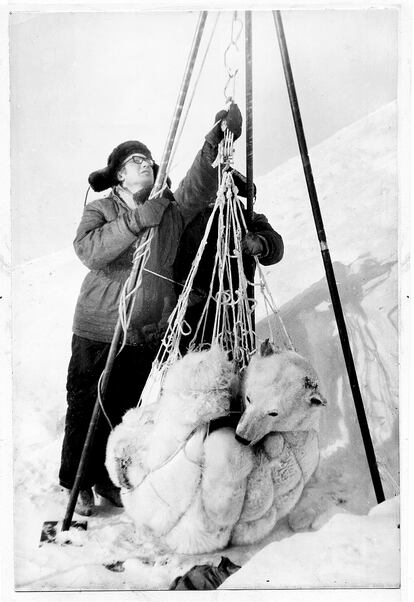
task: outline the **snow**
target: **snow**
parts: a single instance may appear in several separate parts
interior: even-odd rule
[[[297,534],[280,542],[269,544],[259,552],[238,571],[224,582],[220,589],[318,588],[353,587],[396,587],[399,583],[399,498],[395,497],[377,506],[366,516],[357,516],[347,513],[334,515],[316,534],[312,532]]]
[[[397,527],[399,503],[398,411],[398,266],[402,275],[408,268],[408,257],[397,258],[396,104],[392,102],[312,149],[310,154],[332,256],[364,400],[383,479],[387,502],[377,507],[355,414],[300,163],[296,157],[258,181],[258,211],[264,213],[284,238],[287,249],[282,263],[264,270],[286,327],[298,351],[310,359],[317,371],[328,405],[321,426],[321,462],[317,475],[289,524],[284,519],[269,537],[258,545],[230,548],[214,554],[182,557],[135,544],[131,520],[122,512],[99,500],[98,514],[87,519],[88,531],[77,535],[76,545],[46,544],[39,547],[40,530],[44,520],[63,520],[67,499],[57,480],[65,410],[65,376],[70,353],[71,324],[75,302],[85,270],[70,248],[13,269],[13,343],[14,505],[15,589],[30,592],[94,590],[166,590],[173,579],[195,565],[211,562],[217,566],[222,554],[243,567],[223,584],[223,588],[397,587],[399,583],[399,531]],[[267,336],[263,306],[258,306],[258,333]],[[278,319],[271,317],[273,331],[279,331]],[[110,570],[104,566],[113,564],[120,570]]]

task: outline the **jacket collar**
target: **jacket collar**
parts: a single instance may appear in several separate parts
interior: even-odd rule
[[[134,200],[132,193],[131,193],[123,188],[119,185],[118,185],[112,189],[113,194],[117,197],[127,205],[129,209],[134,209],[138,206],[137,205]]]
[[[137,202],[133,194],[118,185],[112,188],[112,195],[119,200],[129,208],[134,209],[140,204],[144,203],[148,199],[143,198],[141,202]],[[174,195],[168,186],[166,186],[163,191],[161,196],[171,202],[175,201]],[[149,195],[150,191],[143,191],[143,193]]]

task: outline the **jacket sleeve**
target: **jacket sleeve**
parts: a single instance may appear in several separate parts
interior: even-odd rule
[[[96,203],[91,203],[86,206],[73,243],[76,252],[81,261],[91,270],[101,269],[114,260],[132,245],[136,240],[139,233],[142,229],[136,210],[128,210],[121,214],[113,220],[107,221],[103,209]]]
[[[184,227],[205,207],[211,202],[215,200],[218,187],[218,167],[211,167],[217,155],[217,146],[206,140],[202,148],[197,154],[192,165],[174,193],[174,196],[183,219]]]
[[[283,258],[284,250],[284,245],[283,240],[279,233],[276,232],[269,223],[265,215],[261,214],[254,214],[251,226],[250,231],[261,237],[264,242],[266,249],[264,253],[259,257],[259,261],[261,264],[266,266],[276,264]]]

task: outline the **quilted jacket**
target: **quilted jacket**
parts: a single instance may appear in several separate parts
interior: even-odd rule
[[[140,240],[146,230],[140,225],[139,210],[129,208],[113,188],[107,197],[89,203],[85,208],[74,242],[74,248],[79,258],[90,270],[83,282],[76,306],[72,331],[83,338],[110,343],[118,317],[118,308],[121,290],[130,272],[136,242]],[[167,188],[163,195],[168,204],[158,227],[154,229],[154,236],[151,243],[150,256],[136,298],[128,331],[127,344],[136,345],[146,343],[142,328],[147,325],[158,323],[165,314],[169,314],[177,301],[173,284],[162,277],[173,278],[173,266],[181,234],[188,223],[217,195],[217,168],[212,167],[215,149],[206,141],[174,194]]]

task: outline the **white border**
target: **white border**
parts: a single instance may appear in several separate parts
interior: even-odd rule
[[[413,127],[411,116],[412,105],[409,91],[412,68],[413,13],[411,0],[392,2],[384,0],[366,1],[356,0],[321,2],[280,0],[276,2],[217,1],[167,2],[150,2],[146,0],[131,2],[106,3],[95,1],[76,0],[66,4],[16,0],[8,3],[0,0],[0,116],[0,160],[2,179],[2,198],[0,202],[0,259],[2,264],[0,274],[0,325],[3,343],[0,350],[1,397],[3,405],[11,398],[10,287],[10,157],[9,115],[8,12],[38,12],[96,12],[196,10],[273,9],[289,10],[335,8],[359,9],[364,8],[401,8],[400,16],[399,105],[399,169],[400,213],[400,258],[410,252],[410,181],[412,155],[411,150]],[[400,273],[400,356],[401,360],[400,399],[408,401],[401,404],[400,416],[401,430],[400,434],[401,466],[402,554],[401,558],[402,578],[402,590],[294,590],[252,591],[178,592],[81,592],[82,600],[128,600],[162,600],[172,598],[206,600],[238,600],[249,601],[275,600],[279,602],[336,601],[390,602],[414,599],[414,585],[411,555],[413,535],[413,486],[409,476],[409,433],[413,433],[413,412],[410,407],[410,277]],[[11,407],[9,402],[0,422],[0,449],[1,471],[0,493],[2,525],[1,600],[59,601],[72,600],[79,595],[75,592],[13,592],[13,555],[12,482],[11,472],[12,456]]]

